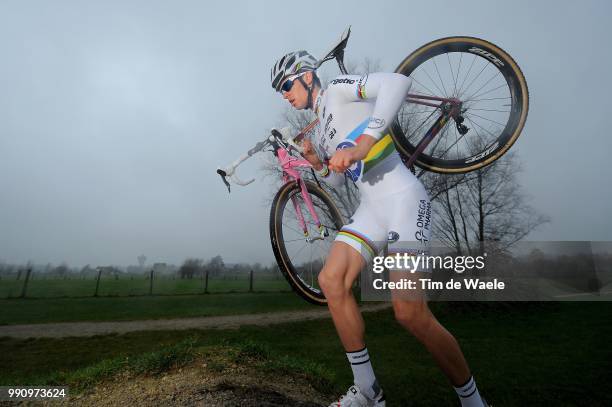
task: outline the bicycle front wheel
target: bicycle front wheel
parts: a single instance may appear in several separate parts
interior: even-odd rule
[[[325,305],[326,300],[318,284],[318,275],[324,264],[332,244],[343,223],[341,214],[327,193],[314,183],[306,181],[306,186],[321,226],[319,229],[309,210],[302,194],[300,186],[297,182],[291,182],[284,185],[275,196],[271,209],[269,225],[272,246],[279,268],[293,289],[304,299],[314,304]],[[300,220],[300,212],[303,220]]]
[[[508,53],[488,41],[471,37],[450,37],[437,40],[422,46],[401,62],[395,71],[412,78],[411,95],[418,95],[412,102],[420,96],[431,98],[424,103],[404,103],[390,131],[398,150],[406,157],[411,156],[427,131],[440,116],[442,104],[438,105],[438,98],[459,100],[461,104],[460,118],[448,121],[426,148],[416,159],[416,165],[427,170],[442,173],[462,173],[472,171],[487,165],[498,159],[510,148],[520,135],[527,117],[529,100],[527,83],[519,67]]]

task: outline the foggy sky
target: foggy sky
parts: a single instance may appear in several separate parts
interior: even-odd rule
[[[137,264],[136,256],[145,254],[151,262],[179,263],[186,257],[208,258],[220,253],[226,261],[273,262],[268,233],[268,208],[273,190],[270,179],[260,179],[246,188],[235,187],[229,196],[214,170],[229,163],[265,136],[270,128],[280,123],[285,104],[269,85],[269,70],[274,61],[289,50],[306,49],[320,57],[349,25],[353,27],[346,54],[347,61],[360,62],[365,56],[379,60],[383,70],[390,71],[410,52],[433,39],[451,35],[471,35],[490,40],[508,51],[522,67],[530,89],[530,110],[526,127],[514,147],[523,163],[519,179],[533,207],[553,220],[528,237],[533,240],[612,240],[610,167],[605,161],[612,150],[607,99],[611,90],[610,21],[612,7],[605,1],[588,1],[564,6],[553,1],[379,2],[298,2],[104,1],[1,1],[0,10],[0,261],[81,265]],[[262,165],[257,159],[240,169],[246,179]]]

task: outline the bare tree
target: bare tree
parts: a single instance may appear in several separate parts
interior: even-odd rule
[[[203,262],[203,260],[194,258],[187,258],[184,262],[179,269],[179,275],[181,279],[192,279],[194,275],[197,275],[201,273]]]
[[[526,236],[532,231],[550,220],[544,215],[539,213],[528,204],[526,195],[522,192],[516,176],[521,169],[515,153],[508,153],[490,165],[465,175],[436,175],[429,178],[429,182],[441,184],[433,202],[435,215],[433,225],[433,235],[449,246],[455,248],[458,253],[471,253],[477,250],[483,250],[485,242],[492,242],[498,250],[505,250]]]
[[[222,258],[222,256],[218,255],[213,257],[206,263],[206,269],[214,276],[218,276],[222,274],[225,270],[225,264]]]

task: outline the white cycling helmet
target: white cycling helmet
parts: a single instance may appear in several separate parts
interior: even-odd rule
[[[316,68],[317,59],[306,51],[302,50],[286,54],[275,63],[271,71],[271,83],[273,88],[278,92],[280,89],[282,84],[287,77],[309,71],[314,71]]]

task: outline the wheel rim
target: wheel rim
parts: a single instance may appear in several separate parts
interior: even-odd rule
[[[423,47],[424,51],[402,64],[398,71],[412,78],[413,85],[410,93],[431,96],[459,98],[462,102],[462,115],[469,130],[465,136],[459,133],[455,121],[451,119],[417,159],[424,167],[456,168],[466,168],[485,161],[492,156],[501,155],[513,142],[524,120],[523,90],[516,75],[518,68],[504,52],[503,56],[498,48],[478,39],[480,42],[456,40],[450,43]],[[397,120],[392,131],[397,135],[403,136],[402,145],[409,155],[414,151],[414,147],[439,116],[440,109],[411,103],[404,103],[399,111]]]

